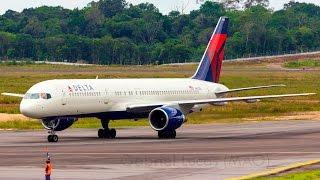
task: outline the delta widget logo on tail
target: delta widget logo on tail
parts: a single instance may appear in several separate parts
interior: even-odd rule
[[[193,77],[193,79],[203,80],[206,81],[211,82],[218,83],[221,71],[222,62],[224,57],[224,48],[226,43],[229,20],[227,17],[221,17],[215,30],[207,46],[207,48],[203,56],[197,71]]]

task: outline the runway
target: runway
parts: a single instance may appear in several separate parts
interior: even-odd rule
[[[60,141],[54,144],[46,142],[46,131],[0,131],[0,179],[42,179],[44,174],[45,149],[48,148],[53,162],[54,170],[52,178],[57,179],[194,179],[198,178],[205,179],[223,179],[240,176],[274,167],[296,162],[320,158],[320,121],[283,121],[279,122],[270,122],[209,125],[190,125],[184,126],[177,131],[177,139],[171,140],[159,140],[154,132],[149,127],[120,129],[117,130],[118,138],[113,140],[97,138],[97,129],[71,129],[58,133]]]

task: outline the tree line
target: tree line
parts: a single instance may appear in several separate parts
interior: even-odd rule
[[[129,4],[124,0],[101,0],[97,2],[91,2],[86,8],[70,10],[59,7],[50,7],[46,6],[26,9],[21,12],[17,12],[10,10],[0,16],[0,56],[2,60],[22,59],[75,62],[80,61],[97,64],[155,64],[199,61],[204,51],[211,34],[220,16],[230,16],[230,22],[229,38],[227,42],[226,53],[227,58],[232,58],[256,55],[285,53],[293,51],[305,51],[320,48],[320,7],[312,4],[293,2],[287,3],[282,10],[276,11],[267,8],[267,0],[248,0],[244,7],[240,8],[234,5],[234,1],[217,2],[207,1],[202,4],[200,8],[184,15],[178,11],[173,11],[164,16],[153,4],[145,3],[135,5]]]

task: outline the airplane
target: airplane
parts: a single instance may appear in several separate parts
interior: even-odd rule
[[[43,81],[34,85],[24,94],[4,93],[1,95],[12,96],[23,98],[20,104],[20,112],[24,115],[31,118],[40,119],[44,128],[49,131],[48,142],[58,142],[58,137],[55,132],[64,130],[68,128],[80,118],[89,117],[94,117],[100,119],[103,128],[98,130],[98,137],[111,139],[116,137],[116,130],[108,128],[110,120],[132,119],[137,120],[141,118],[148,118],[150,126],[153,130],[157,131],[159,139],[171,139],[176,138],[176,130],[186,122],[186,115],[199,111],[210,105],[224,106],[229,102],[243,101],[249,103],[257,102],[263,99],[314,95],[315,93],[292,94],[238,97],[226,97],[230,93],[258,89],[277,87],[281,87],[285,85],[273,85],[233,89],[229,89],[224,85],[219,83],[222,63],[224,56],[224,48],[226,43],[229,20],[229,17],[221,17],[212,35],[198,67],[194,75],[189,78],[137,79],[60,79]]]

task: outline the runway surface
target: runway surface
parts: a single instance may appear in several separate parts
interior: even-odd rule
[[[93,129],[71,129],[59,133],[60,141],[54,144],[47,143],[45,131],[16,131],[0,131],[0,179],[42,179],[44,175],[45,147],[47,147],[50,152],[54,168],[52,179],[59,179],[197,179],[222,179],[240,176],[274,167],[307,160],[320,158],[320,121],[282,121],[278,122],[246,123],[223,125],[200,125],[184,126],[177,131],[177,139],[171,140],[160,140],[150,128],[117,129],[118,138],[113,140],[96,138],[97,130]]]

